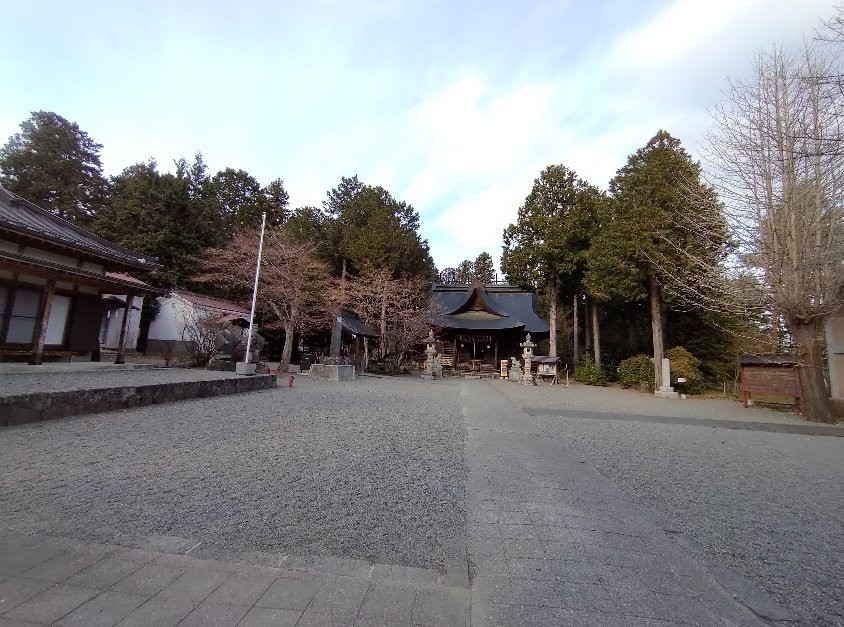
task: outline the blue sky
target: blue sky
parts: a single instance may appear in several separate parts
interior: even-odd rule
[[[201,151],[212,172],[225,167],[244,168],[264,184],[281,176],[295,206],[318,205],[345,174],[382,186],[420,211],[422,229],[438,267],[452,266],[485,250],[498,260],[503,228],[514,219],[538,172],[551,163],[563,163],[602,189],[630,154],[662,127],[681,139],[694,156],[709,126],[707,108],[718,101],[728,76],[742,76],[750,69],[755,53],[776,43],[796,44],[834,11],[833,0],[608,0],[604,1],[314,0],[307,2],[150,0],[2,3],[4,36],[0,40],[0,141],[5,141],[32,110],[52,110],[76,122],[100,144],[107,175],[153,156],[165,170],[178,158]]]

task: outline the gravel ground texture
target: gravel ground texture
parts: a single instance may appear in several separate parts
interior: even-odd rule
[[[674,399],[656,398],[653,394],[623,388],[589,386],[572,382],[568,388],[563,385],[549,385],[523,386],[514,382],[495,380],[494,384],[518,407],[568,409],[588,411],[706,419],[723,419],[739,421],[779,423],[784,424],[806,424],[805,420],[797,414],[786,409],[772,409],[755,406],[744,408],[740,401],[714,398],[700,398]]]
[[[39,374],[0,374],[0,396],[101,388],[220,379],[235,378],[239,376],[232,372],[213,371],[201,369],[175,368],[152,368],[154,369],[120,370],[112,370],[100,372],[55,372]]]
[[[804,625],[844,625],[844,439],[836,437],[794,435],[677,425],[586,419],[558,416],[532,416],[548,432],[613,481],[632,501],[656,512],[688,537],[713,563],[730,567],[763,589],[781,605],[800,617]],[[514,403],[541,408],[544,397],[532,394],[538,389],[501,383],[495,383]],[[664,415],[665,399],[637,399],[635,393],[630,404],[637,414]],[[589,393],[603,412],[615,401],[611,389]],[[774,412],[751,410],[766,415]]]
[[[252,551],[361,558],[375,562],[441,568],[446,561],[466,556],[465,468],[463,457],[466,434],[460,403],[460,387],[457,383],[364,378],[339,384],[297,377],[294,388],[184,402],[6,428],[0,431],[0,524],[11,528],[108,541],[120,541],[121,536],[161,535],[192,539],[226,555]]]

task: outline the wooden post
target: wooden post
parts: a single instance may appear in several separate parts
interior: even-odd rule
[[[45,288],[39,307],[38,314],[36,321],[36,336],[32,355],[30,361],[30,365],[42,365],[43,353],[50,314],[54,295],[55,283],[55,279],[48,279]]]
[[[121,364],[125,363],[125,357],[126,341],[128,333],[128,329],[132,313],[132,306],[134,298],[133,294],[127,295],[120,335],[115,364]]]
[[[494,362],[492,362],[496,365],[499,365],[498,354],[498,338],[494,336]]]

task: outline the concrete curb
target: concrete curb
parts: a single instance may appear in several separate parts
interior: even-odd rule
[[[0,426],[9,426],[78,415],[124,409],[191,399],[243,393],[276,388],[277,377],[270,375],[255,375],[257,376],[117,387],[74,390],[0,397]]]

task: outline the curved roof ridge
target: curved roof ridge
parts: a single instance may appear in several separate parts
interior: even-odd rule
[[[498,308],[491,303],[485,288],[482,284],[475,284],[467,293],[466,297],[460,302],[458,306],[451,311],[447,312],[446,315],[454,315],[466,311],[476,297],[479,300],[488,312],[499,317],[509,317],[509,315],[501,312]]]

